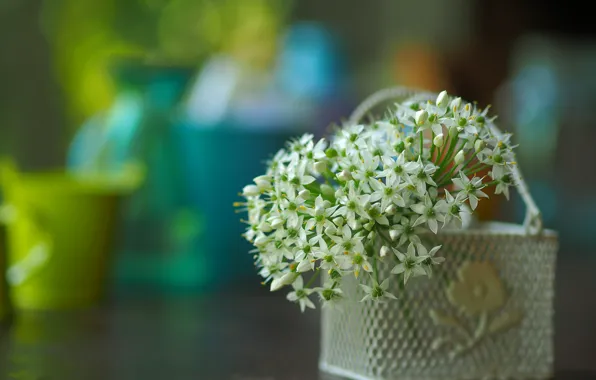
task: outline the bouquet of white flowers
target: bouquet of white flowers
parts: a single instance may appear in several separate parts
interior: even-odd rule
[[[342,278],[348,275],[356,276],[366,295],[363,299],[379,300],[395,298],[388,290],[388,281],[403,281],[404,286],[412,276],[432,275],[433,267],[445,259],[436,255],[442,246],[431,247],[419,237],[428,230],[436,234],[448,224],[461,223],[463,214],[475,211],[480,198],[488,197],[483,189],[495,186],[495,193],[509,196],[509,187],[515,184],[513,153],[509,134],[495,135],[489,127],[488,107],[483,110],[457,97],[453,99],[443,90],[434,102],[413,100],[400,103],[384,119],[365,124],[350,124],[338,129],[329,140],[314,141],[310,133],[289,142],[286,149],[280,150],[269,163],[265,174],[257,177],[243,189],[244,202],[238,202],[236,206],[248,212],[246,239],[256,247],[253,251],[261,275],[274,291],[290,284],[293,289],[287,296],[288,300],[298,303],[302,309],[316,307],[310,297],[317,293],[323,305],[335,305],[343,299]],[[377,266],[378,261],[395,261],[390,278],[381,278]],[[328,272],[328,282],[321,287],[314,284],[321,270]],[[315,272],[305,285],[303,275],[308,272]]]

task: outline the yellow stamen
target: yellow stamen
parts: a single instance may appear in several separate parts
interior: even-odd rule
[[[350,253],[348,251],[344,251],[344,255],[348,255]]]

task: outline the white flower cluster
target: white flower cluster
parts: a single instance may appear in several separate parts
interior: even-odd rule
[[[495,137],[488,126],[487,109],[482,111],[458,98],[450,98],[444,90],[434,102],[407,101],[397,105],[397,109],[388,118],[365,125],[349,125],[336,131],[328,144],[326,140],[313,141],[313,136],[308,134],[289,142],[287,148],[280,150],[270,162],[266,173],[244,188],[245,201],[235,205],[248,212],[248,227],[244,236],[256,247],[253,251],[261,275],[274,291],[286,286],[294,287],[286,298],[299,304],[302,310],[315,307],[310,297],[317,293],[324,305],[335,305],[342,300],[341,280],[346,275],[357,276],[366,294],[365,299],[379,300],[396,297],[387,291],[389,278],[380,279],[377,267],[377,261],[394,261],[393,277],[405,283],[413,276],[431,275],[433,266],[442,262],[444,258],[434,256],[441,246],[427,248],[420,237],[429,230],[436,233],[448,223],[461,222],[462,212],[476,209],[479,199],[487,196],[482,190],[489,186],[495,186],[495,193],[509,194],[508,189],[514,182],[512,171],[513,157],[510,135]],[[328,282],[322,286],[313,286],[321,270],[328,272]],[[302,274],[315,271],[306,285]]]

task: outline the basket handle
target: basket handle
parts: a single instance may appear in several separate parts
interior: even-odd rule
[[[353,112],[348,120],[349,125],[357,124],[361,121],[363,117],[375,107],[386,101],[393,100],[403,101],[404,100],[434,100],[437,94],[431,92],[400,86],[380,90],[365,98]],[[524,223],[526,234],[531,235],[539,235],[543,230],[543,225],[542,216],[535,202],[530,193],[527,185],[517,164],[512,169],[513,174],[516,179],[516,187],[526,207],[526,213]],[[493,135],[500,138],[502,133],[492,121],[488,126]]]

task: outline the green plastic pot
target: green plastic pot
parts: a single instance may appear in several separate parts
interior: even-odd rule
[[[53,309],[87,307],[99,302],[104,293],[112,241],[116,224],[119,200],[139,186],[142,176],[139,170],[126,170],[117,176],[87,175],[83,177],[62,172],[42,173],[20,173],[11,162],[3,162],[0,167],[4,202],[2,214],[7,231],[6,279],[10,289],[10,298],[14,307],[25,309]]]
[[[8,297],[8,289],[5,276],[6,270],[6,232],[4,226],[0,225],[0,324],[8,320],[11,313],[11,309]]]

